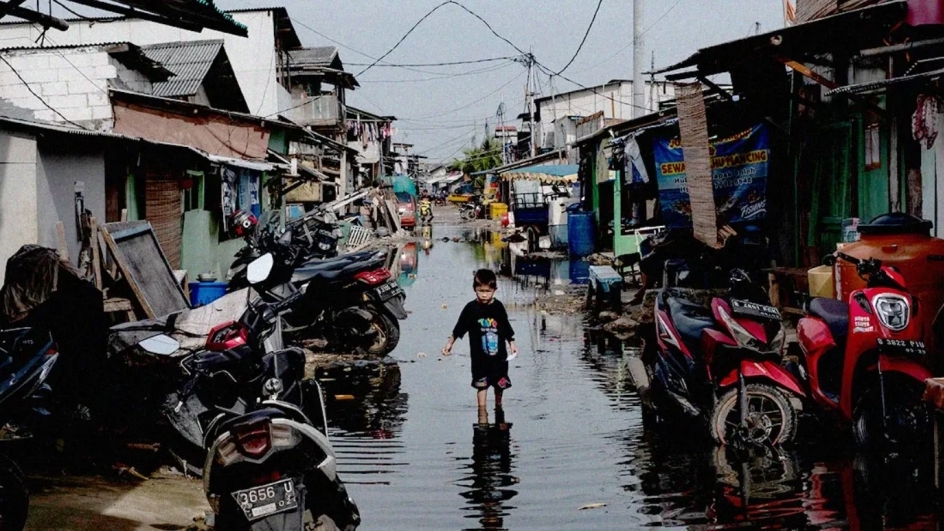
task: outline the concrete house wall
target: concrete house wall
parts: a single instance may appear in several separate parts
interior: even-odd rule
[[[4,163],[0,165],[0,262],[0,283],[5,275],[5,260],[24,244],[37,243],[38,237],[38,212],[36,170],[37,151],[35,138],[30,135],[0,131],[0,158]]]
[[[38,155],[36,165],[37,202],[40,207],[37,220],[38,234],[37,244],[57,249],[58,243],[55,225],[59,220],[63,223],[66,242],[72,262],[76,264],[81,246],[75,211],[76,182],[82,183],[85,209],[90,211],[100,223],[104,223],[105,213],[105,169],[103,148],[91,142],[63,142],[62,137],[48,140],[41,139],[37,141]]]
[[[273,15],[267,11],[233,12],[232,18],[248,27],[248,37],[241,37],[207,29],[199,33],[138,19],[123,19],[112,21],[69,20],[70,27],[68,31],[47,35],[47,42],[51,41],[53,45],[73,45],[115,42],[130,42],[140,46],[168,42],[222,39],[228,56],[232,59],[232,66],[251,113],[264,116],[272,114],[290,106],[291,96],[278,82],[277,75],[278,59],[276,55]],[[42,30],[33,24],[0,24],[0,41],[7,47],[33,47]]]

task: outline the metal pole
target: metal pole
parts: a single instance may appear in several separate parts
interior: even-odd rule
[[[642,74],[644,59],[644,49],[642,37],[643,27],[642,28],[643,0],[633,0],[633,81],[632,85],[633,89],[633,107],[631,116],[634,118],[647,114],[645,107],[645,82]]]
[[[534,59],[532,55],[529,52],[528,59],[528,80],[526,89],[529,114],[529,121],[531,144],[530,154],[532,158],[537,155],[537,151],[536,137],[537,135],[534,118],[534,107],[532,86],[532,79]]]

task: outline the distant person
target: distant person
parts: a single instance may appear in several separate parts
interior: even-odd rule
[[[507,342],[511,352],[511,359],[517,355],[518,349],[514,341],[514,331],[508,319],[507,313],[502,303],[494,297],[497,287],[497,278],[493,270],[481,269],[474,273],[473,283],[476,299],[468,303],[463,309],[455,326],[442,351],[443,356],[450,355],[455,340],[469,333],[472,379],[471,386],[477,389],[478,421],[482,424],[487,423],[487,392],[490,387],[494,388],[496,416],[501,416],[503,392],[512,386],[508,373],[508,364],[509,356],[505,344]]]

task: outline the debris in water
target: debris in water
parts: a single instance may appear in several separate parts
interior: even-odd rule
[[[346,394],[337,394],[334,396],[335,400],[352,400],[355,398],[354,395]]]
[[[579,510],[597,509],[598,508],[606,507],[608,505],[605,503],[599,502],[597,503],[591,503],[580,507]]]
[[[448,305],[446,304],[442,304],[442,309],[447,309]]]
[[[427,356],[425,352],[418,352],[417,354],[417,358],[426,358],[426,356]]]

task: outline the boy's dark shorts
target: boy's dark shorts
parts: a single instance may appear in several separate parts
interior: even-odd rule
[[[491,375],[472,380],[471,386],[477,389],[485,389],[489,387],[493,387],[497,390],[505,390],[513,386],[508,375]]]
[[[483,363],[477,363],[473,362],[471,386],[477,389],[485,389],[489,387],[493,387],[497,390],[504,390],[510,388],[512,384],[508,374],[508,362],[494,362],[490,363],[486,361]]]

